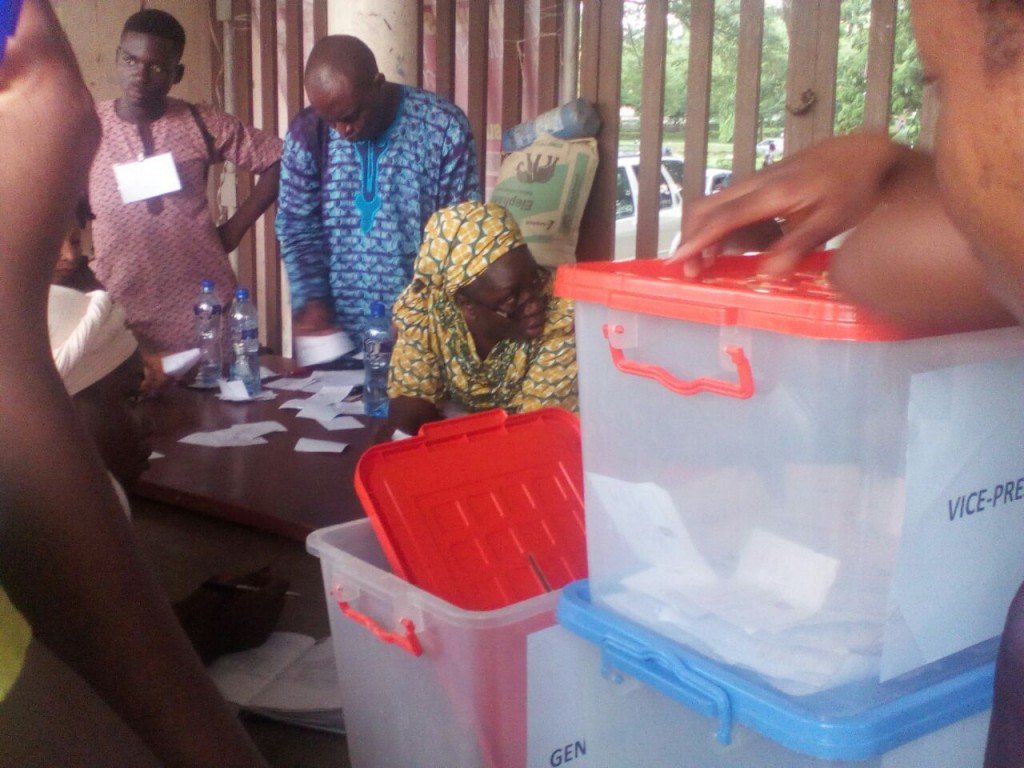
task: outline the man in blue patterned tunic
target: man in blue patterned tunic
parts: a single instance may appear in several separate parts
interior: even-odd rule
[[[296,116],[288,130],[282,160],[277,231],[289,279],[296,335],[320,335],[343,329],[360,346],[371,302],[381,300],[390,308],[411,277],[424,226],[434,211],[468,200],[481,201],[476,151],[468,119],[459,107],[427,91],[386,81],[370,49],[359,38],[337,34],[317,41],[307,61],[304,82],[310,105]]]

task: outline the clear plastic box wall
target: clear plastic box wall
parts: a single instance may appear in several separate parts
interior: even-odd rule
[[[533,634],[529,640],[529,768],[563,765],[573,768],[627,768],[641,765],[647,768],[926,768],[978,768],[982,766],[989,714],[987,710],[920,737],[883,754],[861,760],[828,760],[796,752],[736,721],[731,727],[729,743],[724,744],[715,736],[720,724],[645,684],[603,664],[600,647],[558,626]]]
[[[714,658],[756,671],[788,693],[799,695],[850,683],[884,680],[883,647],[897,673],[911,670],[963,648],[952,637],[970,613],[978,642],[999,634],[1007,605],[1024,575],[1019,556],[1024,504],[1005,505],[1002,512],[976,516],[971,525],[987,526],[976,554],[959,552],[968,566],[929,563],[928,550],[902,554],[907,495],[922,489],[934,495],[939,515],[962,493],[956,473],[929,476],[929,466],[961,460],[929,453],[959,451],[955,438],[921,446],[907,413],[919,374],[934,374],[929,389],[996,419],[984,439],[963,448],[975,465],[991,466],[998,481],[1024,477],[1024,455],[1017,441],[1024,417],[1020,403],[1024,333],[1018,328],[889,341],[849,341],[814,338],[741,325],[686,321],[675,317],[671,281],[662,280],[648,305],[625,280],[599,301],[587,301],[559,275],[561,294],[575,298],[589,574],[594,601]],[[656,368],[682,380],[738,381],[737,367],[724,348],[743,348],[755,386],[751,397],[738,398],[710,392],[678,394],[652,378],[622,371],[613,356]],[[956,370],[981,369],[985,385],[965,392]],[[927,631],[912,632],[915,612],[939,605]],[[611,277],[629,265],[599,265]],[[917,577],[939,567],[943,578]],[[907,466],[913,467],[913,489],[908,489]]]
[[[442,765],[463,768],[513,768],[526,764],[526,638],[529,633],[553,624],[558,592],[551,592],[494,611],[465,611],[414,586],[392,574],[368,518],[316,531],[307,538],[308,551],[320,558],[342,698],[352,768],[437,768]],[[379,637],[372,629],[342,613],[340,600],[383,633],[408,638],[402,620],[410,620],[422,653],[417,656]]]

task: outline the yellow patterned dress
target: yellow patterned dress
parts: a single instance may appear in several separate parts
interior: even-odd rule
[[[578,408],[575,341],[572,302],[551,296],[551,280],[547,285],[548,299],[544,332],[539,338],[527,342],[508,339],[499,342],[484,361],[480,359],[466,322],[455,300],[456,291],[474,280],[499,257],[524,243],[515,220],[502,208],[493,204],[465,203],[435,213],[427,224],[411,282],[394,305],[394,320],[398,333],[392,357],[388,396],[409,396],[438,404],[448,401],[471,413],[497,407],[516,413],[555,405],[575,412]]]

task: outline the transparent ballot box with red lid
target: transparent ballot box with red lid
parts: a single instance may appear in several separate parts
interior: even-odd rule
[[[526,639],[531,633],[554,624],[558,590],[586,573],[581,454],[578,417],[562,409],[548,408],[517,415],[494,410],[425,425],[416,437],[370,447],[357,464],[355,486],[369,518],[317,530],[307,538],[307,549],[320,559],[345,721],[349,756],[353,768],[518,768],[526,765]]]
[[[937,336],[908,334],[887,326],[840,299],[827,283],[827,253],[817,253],[786,278],[759,277],[756,257],[723,257],[698,280],[685,279],[680,266],[657,261],[583,263],[559,269],[555,292],[575,300],[589,577],[593,602],[719,662],[749,671],[784,693],[799,696],[840,688],[864,703],[879,696],[884,683],[961,653],[980,661],[990,660],[1010,601],[1024,573],[1024,331],[1016,327]]]

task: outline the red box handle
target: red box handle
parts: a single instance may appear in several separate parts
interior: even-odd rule
[[[677,378],[661,367],[627,360],[622,350],[611,346],[610,335],[623,333],[623,326],[603,324],[603,334],[609,341],[609,349],[613,363],[618,370],[626,374],[653,379],[669,390],[681,395],[693,395],[704,391],[745,400],[754,394],[754,384],[750,364],[742,348],[735,346],[726,346],[725,351],[729,356],[736,368],[738,380],[734,382],[704,377],[688,381]]]
[[[337,604],[343,614],[351,620],[363,626],[383,642],[397,645],[411,655],[418,657],[423,653],[422,647],[416,635],[414,623],[410,619],[402,618],[399,622],[404,629],[404,633],[394,632],[385,629],[369,616],[352,608],[348,602],[343,600],[338,600]]]

